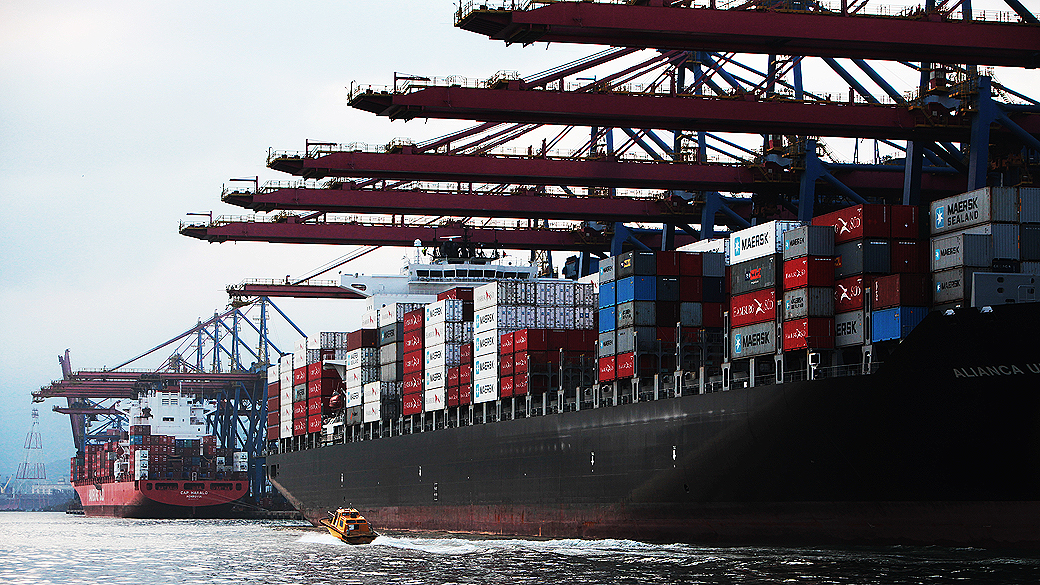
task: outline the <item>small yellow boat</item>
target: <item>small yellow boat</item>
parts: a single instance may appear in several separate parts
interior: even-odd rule
[[[335,513],[329,512],[331,519],[323,519],[319,522],[328,529],[329,533],[348,544],[367,544],[372,542],[378,535],[370,526],[366,520],[355,508],[338,508]]]

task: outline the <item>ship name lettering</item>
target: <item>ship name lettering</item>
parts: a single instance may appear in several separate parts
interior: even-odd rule
[[[983,366],[959,368],[954,368],[954,372],[955,378],[969,378],[985,376],[997,376],[1022,375],[1026,372],[1016,365],[1002,365],[993,366]],[[1040,373],[1040,364],[1029,364],[1026,366],[1032,373]]]

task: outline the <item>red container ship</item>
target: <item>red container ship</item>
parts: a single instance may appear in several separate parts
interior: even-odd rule
[[[84,515],[141,518],[223,517],[229,515],[232,504],[248,492],[246,453],[219,448],[215,437],[205,433],[206,415],[216,404],[175,390],[153,392],[130,403],[125,409],[132,424],[127,431],[109,431],[109,440],[97,440],[71,460],[70,477],[83,505]]]

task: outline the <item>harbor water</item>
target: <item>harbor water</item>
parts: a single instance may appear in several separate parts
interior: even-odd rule
[[[906,584],[967,583],[1003,584],[1040,582],[1040,554],[931,547],[837,548],[732,547],[648,544],[623,540],[536,540],[393,532],[384,534],[369,546],[346,546],[326,533],[296,521],[187,520],[141,520],[90,518],[53,513],[0,513],[0,583],[33,585],[54,584],[276,584],[529,584],[709,583]]]

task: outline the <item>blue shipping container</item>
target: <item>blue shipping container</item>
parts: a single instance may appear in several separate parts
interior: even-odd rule
[[[637,300],[644,301],[652,301],[656,300],[656,291],[657,279],[653,276],[631,276],[616,281],[617,304],[622,304],[628,302]]]
[[[616,292],[617,281],[600,282],[598,296],[600,308],[604,308],[617,305]]]
[[[616,306],[611,306],[600,309],[598,318],[599,324],[599,332],[604,333],[612,331],[616,328]]]
[[[872,312],[871,318],[872,340],[876,342],[891,340],[902,339],[918,324],[924,319],[928,312],[928,307],[913,307],[901,306]]]

